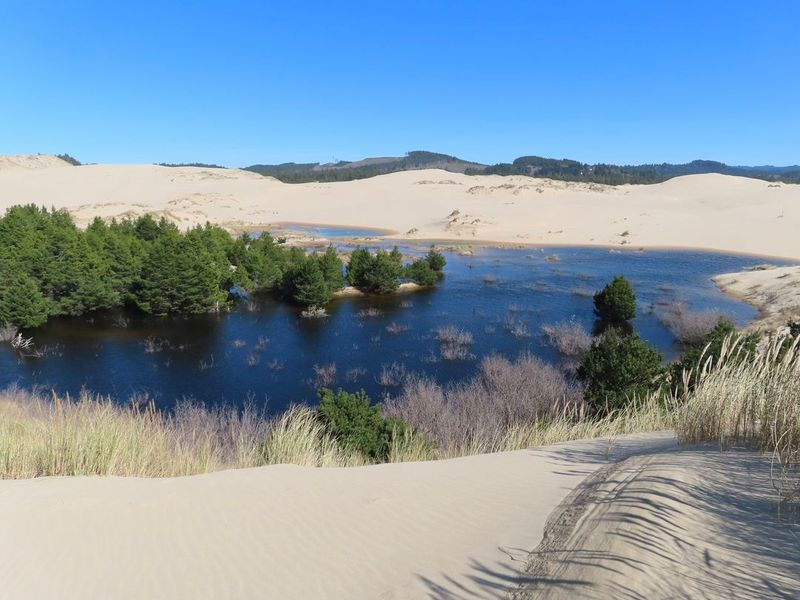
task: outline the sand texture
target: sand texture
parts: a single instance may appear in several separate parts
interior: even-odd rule
[[[696,175],[676,178],[660,184],[616,187],[524,177],[468,176],[437,170],[409,171],[349,182],[287,184],[246,171],[193,167],[170,168],[151,165],[92,165],[66,168],[60,158],[40,157],[4,157],[0,163],[0,211],[15,204],[32,203],[68,209],[83,226],[96,216],[107,218],[152,214],[166,217],[185,227],[210,221],[232,229],[257,229],[273,223],[295,222],[389,229],[402,238],[535,244],[597,245],[621,247],[695,247],[800,259],[800,186],[721,175]]]
[[[769,460],[756,452],[737,450],[722,452],[711,448],[632,457],[582,486],[579,494],[572,497],[585,509],[560,520],[551,520],[547,533],[556,543],[544,544],[534,552],[523,592],[517,593],[517,599],[698,598],[739,599],[800,598],[800,526],[796,521],[780,520],[769,476]]]
[[[0,578],[3,598],[18,600],[209,599],[498,598],[515,588],[531,550],[539,544],[547,516],[586,476],[612,461],[635,452],[672,450],[676,445],[670,433],[623,438],[612,444],[602,440],[564,444],[546,448],[423,463],[404,463],[352,468],[313,468],[274,466],[171,479],[106,478],[48,478],[0,482]]]

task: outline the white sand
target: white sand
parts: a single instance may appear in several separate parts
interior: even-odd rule
[[[167,217],[184,226],[212,221],[232,229],[253,228],[283,222],[328,224],[389,229],[406,238],[538,244],[608,245],[626,247],[692,247],[800,258],[800,186],[719,175],[701,175],[676,178],[661,184],[615,187],[554,181],[527,177],[467,176],[436,170],[412,171],[341,183],[286,184],[245,171],[198,168],[171,168],[148,165],[97,165],[63,168],[63,161],[51,159],[62,167],[0,169],[0,210],[19,203],[34,203],[68,209],[84,225],[97,215],[105,218],[138,215],[148,212]],[[33,159],[4,158],[7,163],[24,163]],[[47,157],[33,157],[38,167]]]
[[[494,598],[513,588],[531,550],[540,542],[547,515],[589,474],[613,459],[635,452],[674,449],[672,434],[653,434],[620,439],[612,446],[602,440],[578,442],[545,448],[435,462],[394,464],[344,469],[324,469],[278,466],[169,479],[105,478],[50,478],[0,482],[0,597],[16,600],[179,599],[451,598]]]
[[[535,553],[535,568],[526,575],[528,591],[519,598],[576,599],[638,598],[735,599],[800,598],[800,523],[780,519],[776,511],[776,498],[769,480],[769,459],[750,451],[721,452],[710,448],[630,458],[605,478],[583,487],[592,496],[585,503],[585,510],[572,525],[572,531],[560,532],[558,522],[548,532],[552,538],[564,537]]]
[[[763,314],[755,325],[767,327],[778,327],[784,325],[790,320],[800,320],[800,266],[791,266],[722,274],[713,278],[714,282],[724,291],[759,308]]]

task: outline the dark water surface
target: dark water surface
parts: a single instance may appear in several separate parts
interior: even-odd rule
[[[37,387],[75,394],[83,388],[124,400],[134,394],[148,394],[162,408],[185,396],[207,403],[267,402],[269,412],[278,412],[292,402],[314,400],[314,366],[336,365],[336,385],[351,389],[363,388],[375,398],[393,390],[378,383],[382,370],[397,362],[409,371],[424,371],[443,383],[472,376],[481,357],[494,351],[512,358],[527,350],[552,361],[556,357],[541,339],[540,326],[574,317],[591,329],[593,322],[591,294],[618,273],[631,279],[641,306],[634,326],[669,358],[677,352],[673,335],[659,322],[658,313],[683,302],[688,309],[719,309],[741,326],[756,316],[754,308],[725,296],[710,282],[710,276],[755,265],[762,259],[697,252],[659,251],[614,253],[604,249],[566,248],[550,249],[477,249],[471,258],[447,254],[446,279],[434,289],[389,297],[345,298],[332,302],[327,319],[301,319],[297,308],[269,300],[240,304],[232,313],[185,318],[159,318],[115,313],[83,318],[57,318],[32,333],[42,358],[21,357],[4,344],[0,349],[0,388],[15,384],[28,388]],[[435,329],[452,324],[472,333],[471,360],[442,361]],[[528,336],[514,336],[507,325],[527,328]],[[377,309],[379,316],[365,316],[367,309]],[[403,248],[408,253],[425,249]],[[386,330],[395,323],[397,333]]]

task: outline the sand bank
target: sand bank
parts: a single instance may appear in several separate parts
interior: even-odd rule
[[[322,469],[276,466],[170,479],[106,478],[85,477],[0,481],[0,577],[3,597],[18,600],[168,599],[417,598],[499,598],[516,587],[530,551],[539,544],[548,514],[588,475],[612,461],[639,452],[675,449],[671,433],[624,437],[611,444],[603,440],[575,442],[545,448],[433,462]]]
[[[589,245],[625,248],[654,247],[693,247],[800,259],[800,239],[795,235],[800,225],[800,186],[720,175],[683,176],[655,185],[606,186],[523,177],[467,176],[437,170],[409,171],[350,182],[287,184],[246,171],[191,167],[172,168],[149,165],[92,165],[67,168],[56,158],[51,168],[0,168],[0,211],[14,204],[33,203],[68,209],[83,226],[96,216],[107,218],[152,214],[168,218],[185,227],[210,221],[234,230],[252,230],[286,222],[332,224],[355,228],[375,228],[397,232],[396,239],[449,240],[457,243],[488,242],[535,245]],[[5,162],[26,163],[16,157],[5,157]],[[46,160],[36,157],[36,167]]]
[[[800,320],[800,266],[780,267],[771,267],[719,275],[712,279],[725,292],[741,299],[759,308],[761,312],[761,318],[754,323],[755,326],[770,328],[784,326],[789,320]]]

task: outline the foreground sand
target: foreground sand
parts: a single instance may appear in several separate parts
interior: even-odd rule
[[[184,226],[212,221],[233,229],[258,229],[271,224],[294,222],[384,228],[403,238],[536,244],[600,245],[637,248],[667,246],[704,248],[800,259],[800,186],[719,175],[701,175],[676,178],[661,184],[612,187],[523,177],[467,176],[436,170],[402,172],[353,182],[287,184],[246,171],[199,168],[171,168],[148,165],[94,165],[70,167],[55,157],[0,157],[0,211],[15,204],[32,203],[68,209],[82,225],[96,217],[122,217],[151,213],[165,216]]]
[[[767,598],[800,598],[800,524],[795,520],[782,520],[776,510],[775,494],[769,479],[769,459],[752,451],[733,450],[725,453],[711,448],[632,457],[585,483],[548,525],[548,542],[537,549],[518,598],[577,599],[636,598],[730,598],[759,600]]]
[[[798,597],[800,560],[797,525],[777,521],[765,457],[752,452],[720,452],[714,448],[682,450],[670,432],[561,444],[552,447],[443,461],[335,469],[276,466],[170,479],[104,478],[53,478],[0,482],[0,576],[3,597],[18,600],[170,599],[463,598],[543,598],[729,598]]]
[[[671,433],[622,438],[612,445],[602,440],[577,442],[545,448],[435,462],[395,464],[343,469],[322,469],[276,466],[170,479],[104,478],[49,478],[0,482],[0,597],[18,600],[170,599],[461,598],[497,598],[515,587],[531,550],[540,542],[547,516],[587,476],[611,461],[634,452],[667,450],[676,447]]]

